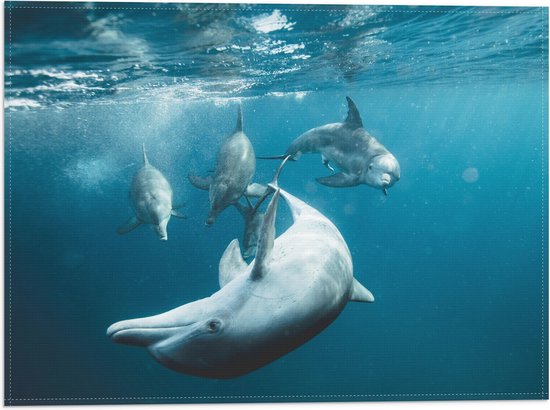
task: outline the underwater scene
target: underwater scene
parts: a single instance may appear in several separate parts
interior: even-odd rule
[[[548,8],[273,5],[247,4],[99,3],[5,2],[5,405],[497,399],[547,399],[547,256]]]

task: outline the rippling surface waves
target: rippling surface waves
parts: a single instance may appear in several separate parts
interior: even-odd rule
[[[540,10],[525,8],[417,7],[283,5],[275,7],[262,5],[144,4],[65,3],[61,13],[54,2],[46,5],[21,2],[12,4],[12,22],[6,12],[6,28],[12,27],[6,52],[8,59],[6,78],[8,106],[35,108],[53,104],[64,104],[91,99],[107,102],[123,99],[134,101],[156,95],[168,96],[180,99],[263,95],[267,93],[302,92],[331,89],[352,85],[366,87],[409,84],[461,84],[482,79],[497,81],[539,78],[541,69],[541,56],[547,53],[546,37],[540,29],[543,22]]]

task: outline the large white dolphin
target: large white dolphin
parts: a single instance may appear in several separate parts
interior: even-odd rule
[[[107,334],[114,342],[145,347],[158,362],[176,371],[209,378],[232,378],[245,374],[269,363],[301,345],[323,330],[342,312],[348,301],[373,302],[373,295],[353,277],[352,259],[345,241],[333,223],[316,210],[272,183],[275,192],[267,208],[259,240],[255,259],[248,266],[243,259],[236,239],[229,244],[219,263],[219,280],[221,289],[209,297],[186,304],[160,315],[118,322],[108,327]],[[283,197],[291,209],[294,224],[275,240],[275,218],[279,196]]]
[[[263,192],[257,192],[258,184],[250,184],[256,170],[256,161],[253,147],[250,141],[243,131],[242,110],[239,105],[237,124],[233,133],[223,141],[218,153],[215,172],[213,176],[200,177],[193,175],[188,175],[188,179],[195,187],[209,191],[210,211],[206,223],[207,227],[213,224],[218,214],[231,205],[236,203],[244,195],[260,196]]]
[[[172,206],[172,201],[173,193],[170,184],[161,172],[150,164],[146,154],[144,145],[142,145],[143,155],[143,165],[138,171],[133,178],[129,194],[132,206],[135,213],[126,223],[117,229],[117,233],[122,234],[128,233],[142,224],[150,224],[161,240],[167,240],[167,225],[171,216],[185,218],[185,216],[177,212]]]
[[[322,157],[322,163],[333,172],[332,163],[342,171],[329,176],[317,178],[318,183],[332,187],[349,187],[364,184],[381,189],[387,196],[387,189],[400,179],[400,167],[396,158],[375,138],[364,129],[362,120],[355,104],[350,98],[346,97],[348,105],[348,113],[346,119],[342,122],[328,124],[314,128],[297,137],[291,144],[284,155],[273,157],[257,157],[265,159],[283,158],[290,155],[292,159],[297,159],[301,154],[310,153],[320,153]]]

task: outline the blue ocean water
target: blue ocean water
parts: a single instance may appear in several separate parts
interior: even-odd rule
[[[120,4],[7,2],[5,15],[6,231],[6,404],[166,402],[384,400],[445,399],[547,399],[546,305],[548,11],[542,8],[493,8]],[[346,114],[345,95],[354,98],[366,128],[399,159],[402,179],[386,195],[367,186],[336,190],[315,183],[315,177],[329,175],[318,155],[306,155],[285,167],[279,184],[329,217],[341,231],[352,253],[355,275],[377,297],[374,304],[350,303],[331,326],[300,348],[259,370],[233,380],[212,380],[175,373],[156,363],[143,349],[113,344],[104,334],[109,325],[119,320],[156,314],[218,291],[218,261],[231,239],[242,236],[242,219],[235,209],[226,210],[210,230],[203,225],[209,208],[207,194],[190,186],[187,173],[204,173],[214,167],[217,146],[234,128],[238,103],[243,106],[244,128],[258,155],[281,154],[295,137],[313,127],[342,120]],[[147,227],[119,237],[114,230],[131,215],[128,192],[132,176],[141,165],[141,144],[146,143],[149,160],[167,176],[188,220],[170,220],[168,242],[160,242]],[[258,160],[255,181],[269,182],[278,163]],[[277,223],[279,233],[292,222],[287,208],[281,205]]]

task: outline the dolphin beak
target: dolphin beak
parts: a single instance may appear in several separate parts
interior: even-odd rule
[[[165,340],[173,336],[177,331],[184,327],[171,327],[165,328],[161,327],[157,328],[141,327],[133,320],[129,320],[115,323],[108,328],[107,335],[113,342],[121,344],[146,347],[155,344],[160,341]]]
[[[121,321],[113,324],[107,330],[107,335],[113,342],[130,345],[147,347],[174,336],[187,333],[205,320],[205,305],[208,298],[192,302],[169,311],[158,315],[147,317]]]
[[[167,230],[167,225],[170,218],[166,218],[158,223],[159,224],[153,224],[152,223],[151,228],[155,233],[159,239],[163,241],[167,241],[168,237]]]

